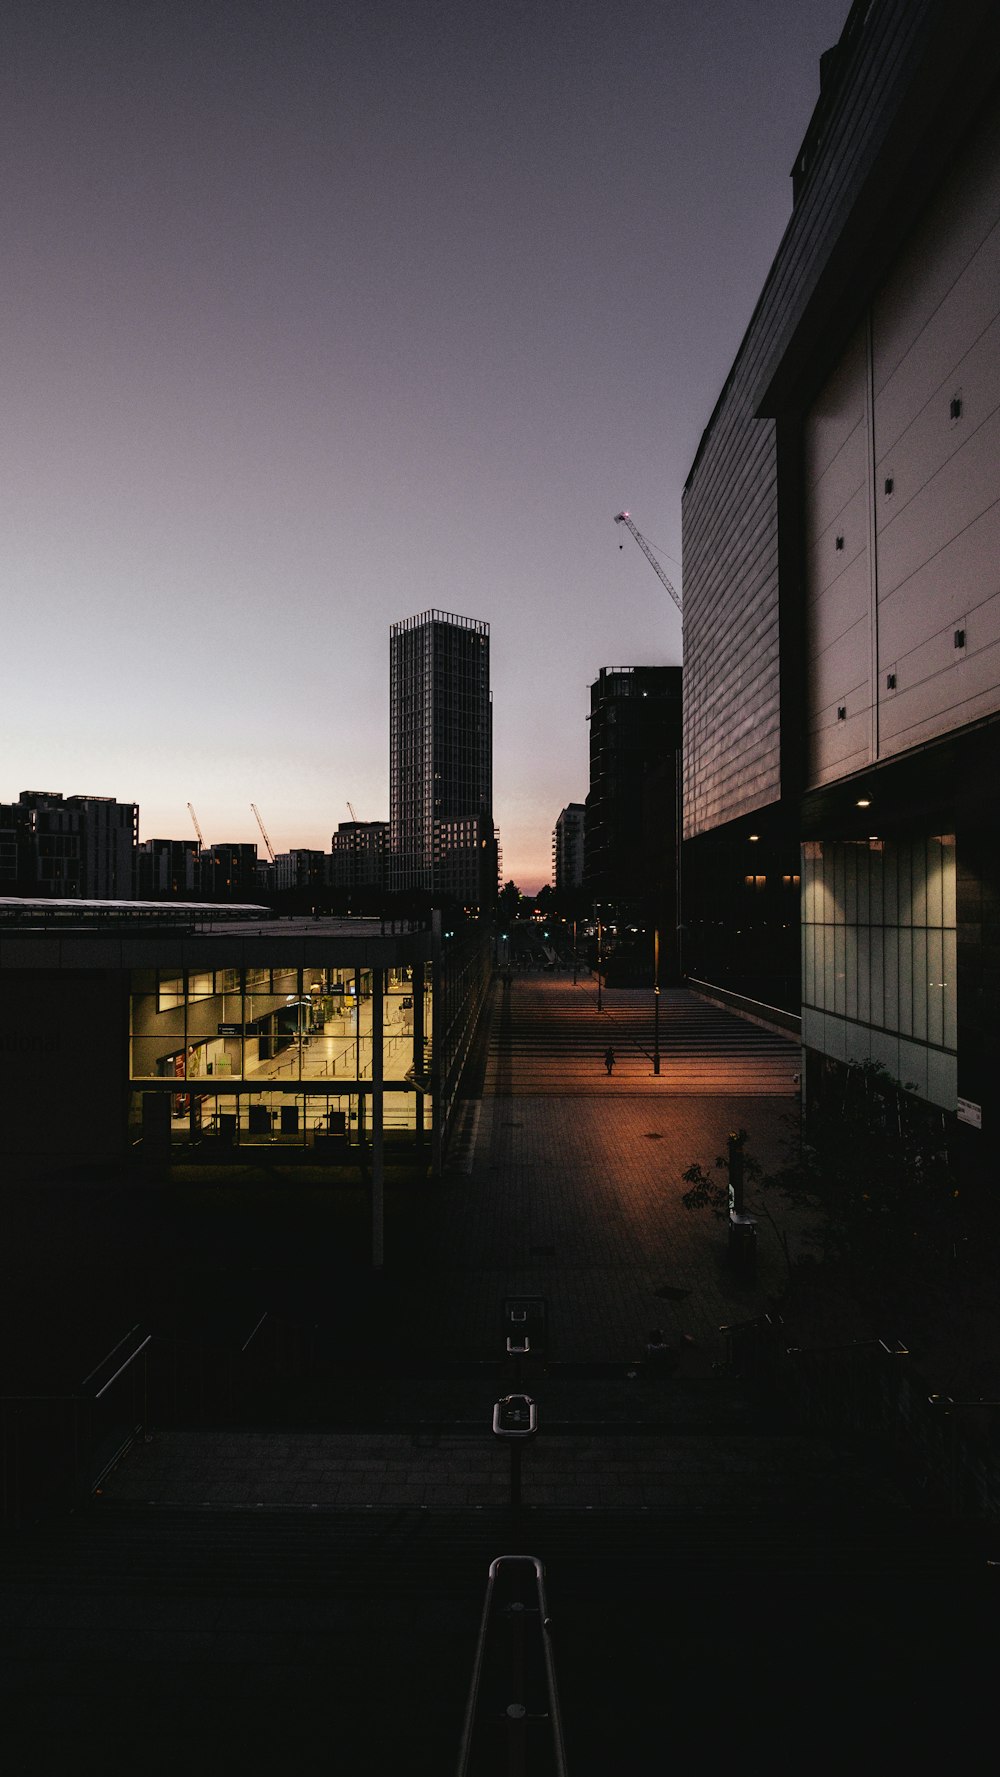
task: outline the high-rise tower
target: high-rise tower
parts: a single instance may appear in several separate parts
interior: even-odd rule
[[[482,907],[495,893],[496,867],[492,815],[492,715],[489,679],[489,625],[484,622],[432,609],[393,625],[390,634],[390,827],[389,880],[392,890],[424,889],[467,906]]]
[[[661,958],[665,970],[674,971],[678,962],[672,940],[677,924],[678,793],[681,744],[682,669],[678,666],[603,667],[591,688],[590,737],[590,791],[584,809],[584,885],[595,903],[614,911],[619,925],[648,932],[658,928],[666,946]]]

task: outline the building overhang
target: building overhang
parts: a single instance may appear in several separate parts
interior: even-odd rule
[[[1000,716],[967,728],[803,793],[800,805],[800,828],[803,839],[858,840],[902,838],[918,832],[953,832],[974,814],[978,825],[985,816],[1000,822]]]

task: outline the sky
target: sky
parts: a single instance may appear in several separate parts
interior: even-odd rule
[[[388,818],[388,628],[432,606],[489,622],[494,713],[494,806],[507,878],[533,893],[550,877],[552,829],[560,809],[588,793],[588,688],[602,666],[682,663],[680,613],[615,513],[626,507],[682,593],[680,510],[685,479],[791,212],[790,170],[819,92],[819,55],[841,35],[849,0],[77,0],[8,0],[0,13],[0,232],[4,244],[0,323],[5,388],[0,460],[4,691],[0,704],[0,802],[30,788],[115,797],[140,804],[140,837],[192,838],[191,802],[207,843],[263,841],[250,804],[257,804],[274,850],[328,846],[340,821]]]

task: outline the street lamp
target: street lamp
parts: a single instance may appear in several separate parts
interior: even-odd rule
[[[602,924],[599,914],[597,924],[598,929],[597,954],[597,1011],[602,1012],[602,977],[601,973],[602,955]]]
[[[660,1015],[659,954],[659,931],[658,926],[654,928],[654,1036],[653,1069],[654,1075],[659,1075],[660,1071],[659,1031]]]
[[[574,917],[573,924],[573,985],[577,984],[578,967],[577,950],[577,919]]]

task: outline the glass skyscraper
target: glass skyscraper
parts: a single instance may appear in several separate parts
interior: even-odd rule
[[[390,780],[389,885],[393,890],[422,889],[470,907],[480,908],[495,892],[496,867],[492,817],[492,713],[489,677],[489,624],[435,609],[393,624],[390,633]]]

